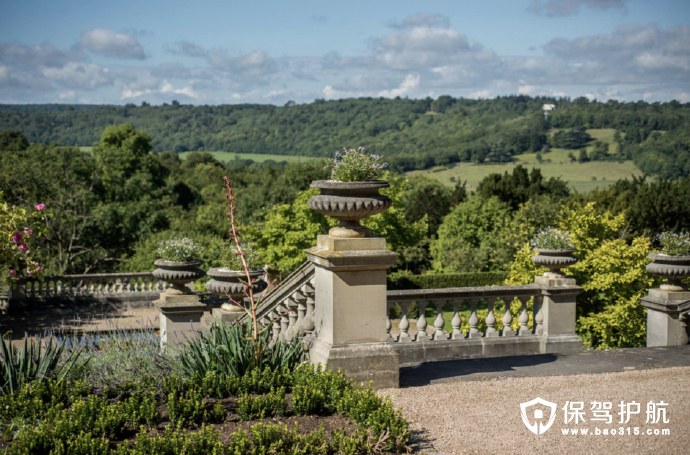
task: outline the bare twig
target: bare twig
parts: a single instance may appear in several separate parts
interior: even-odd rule
[[[236,305],[243,309],[251,320],[252,328],[252,333],[251,340],[258,340],[257,303],[255,299],[253,287],[256,281],[252,278],[250,268],[246,258],[246,254],[243,248],[237,223],[235,218],[236,202],[231,182],[227,176],[223,176],[227,205],[227,215],[230,222],[229,233],[231,238],[235,245],[237,254],[241,260],[244,273],[247,281],[247,285],[244,289],[245,296],[249,302],[249,308],[245,307],[242,303],[230,297],[230,300]]]

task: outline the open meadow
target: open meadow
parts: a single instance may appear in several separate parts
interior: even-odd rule
[[[443,166],[421,171],[411,171],[407,175],[424,175],[438,180],[447,185],[453,185],[457,182],[466,181],[469,189],[475,189],[481,180],[489,174],[510,172],[518,165],[522,165],[528,168],[539,167],[545,178],[557,177],[569,183],[571,189],[580,193],[586,193],[598,187],[606,187],[620,179],[641,176],[642,172],[637,168],[631,160],[619,162],[611,161],[594,161],[582,163],[572,162],[568,156],[569,151],[561,149],[554,149],[550,152],[543,154],[542,163],[538,162],[535,152],[515,156],[515,161],[508,163],[487,164],[459,163],[448,166]]]

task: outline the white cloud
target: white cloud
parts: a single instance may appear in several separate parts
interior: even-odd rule
[[[69,62],[61,67],[43,67],[39,70],[44,77],[57,83],[64,87],[75,89],[81,89],[92,90],[112,82],[112,76],[109,69],[95,64],[76,62]]]
[[[174,54],[183,55],[190,57],[199,58],[203,58],[207,57],[208,53],[205,49],[198,45],[192,42],[186,41],[180,41],[171,46],[168,47],[168,50]]]
[[[451,27],[448,19],[441,16],[432,16],[424,15],[411,18],[400,24],[395,24],[391,33],[373,41],[374,57],[384,67],[395,69],[418,69],[440,66],[453,62],[473,60],[480,56],[485,51],[480,45],[471,45],[468,39],[455,29]]]
[[[237,56],[233,56],[224,50],[217,49],[210,52],[208,59],[211,66],[216,69],[224,72],[231,77],[241,80],[253,79],[256,83],[260,78],[265,78],[274,74],[278,68],[277,61],[261,50],[255,50],[246,54]]]
[[[197,98],[200,96],[190,87],[174,87],[171,83],[166,80],[163,80],[160,87],[160,92],[164,94],[170,94],[183,95],[192,98]]]
[[[392,98],[400,96],[404,96],[408,94],[418,87],[420,83],[420,76],[416,74],[408,74],[400,84],[397,88],[381,91],[378,96]]]
[[[616,9],[624,11],[626,7],[627,0],[533,0],[527,10],[533,13],[540,14],[552,17],[563,16],[569,16],[577,13],[581,7],[597,10]]]
[[[83,32],[81,36],[80,47],[94,53],[108,57],[122,59],[137,59],[141,60],[145,58],[145,54],[143,48],[136,38],[107,29],[99,28],[95,28]]]

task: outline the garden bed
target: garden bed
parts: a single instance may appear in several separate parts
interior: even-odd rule
[[[408,450],[409,438],[408,424],[388,400],[380,398],[371,388],[356,386],[341,373],[321,370],[303,361],[303,351],[298,344],[267,343],[268,337],[253,341],[244,339],[242,328],[211,328],[217,333],[204,336],[174,356],[159,355],[147,337],[136,337],[125,340],[113,338],[96,349],[70,351],[62,345],[38,353],[29,342],[25,353],[3,342],[3,386],[0,397],[0,449],[9,454],[18,453],[122,454],[127,453],[155,454],[266,453],[400,453]],[[60,359],[41,375],[36,373],[42,368],[24,370],[35,373],[24,377],[12,366],[44,362],[47,354]],[[258,346],[262,357],[250,359],[242,356]],[[219,340],[240,340],[241,347],[218,344]],[[236,370],[226,372],[228,357]],[[204,350],[206,362],[195,356]]]

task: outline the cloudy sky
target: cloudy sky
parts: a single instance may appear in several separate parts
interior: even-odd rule
[[[487,98],[509,94],[546,95],[605,99],[690,102],[690,0],[289,0],[42,0],[0,0],[0,103],[161,103],[175,100],[187,104],[256,103],[283,104],[290,100],[301,103],[322,99],[370,96],[419,98],[447,94],[457,97]]]

